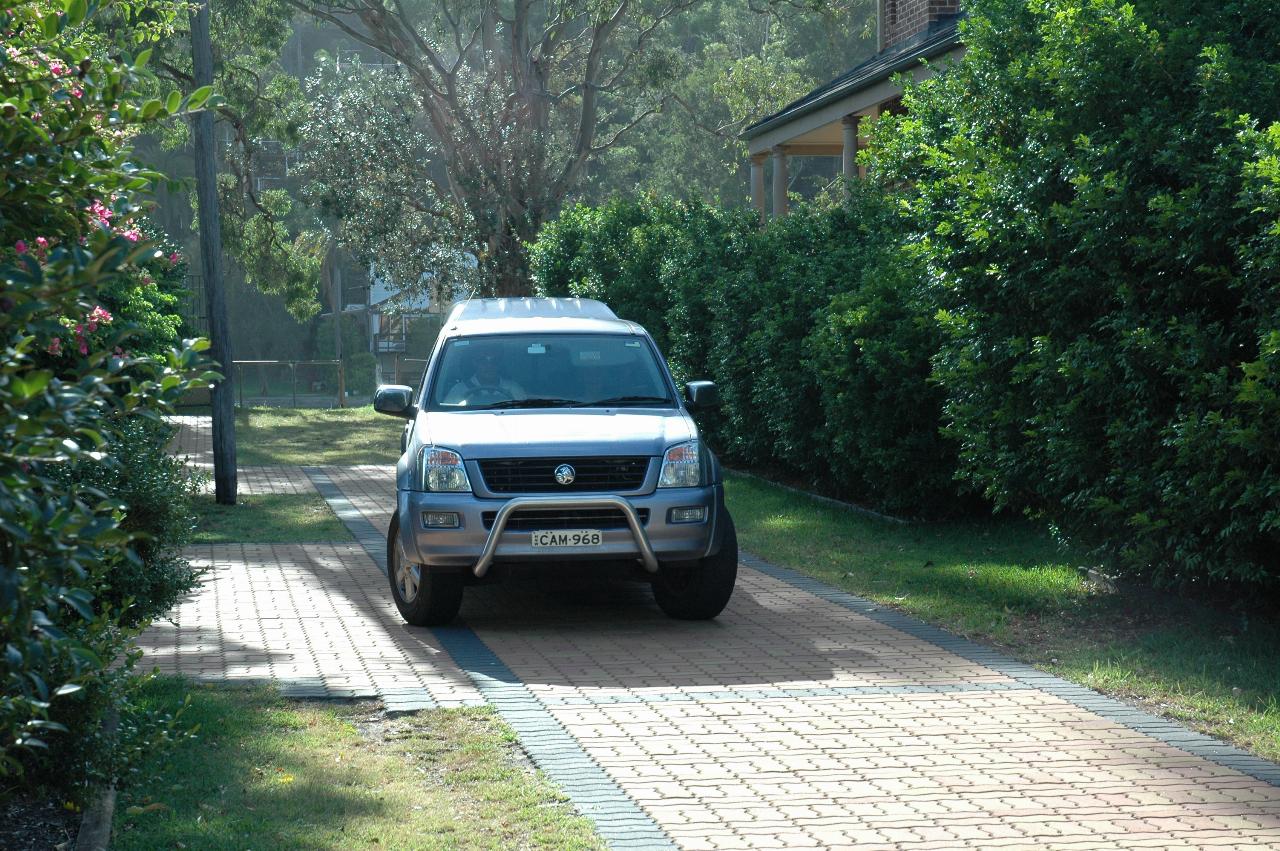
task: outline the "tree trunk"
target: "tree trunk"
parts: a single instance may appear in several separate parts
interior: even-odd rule
[[[494,295],[500,297],[519,297],[535,295],[529,267],[527,244],[535,238],[541,222],[532,223],[518,231],[517,226],[508,221],[503,231],[490,235],[489,242],[491,248],[488,263],[488,278]]]

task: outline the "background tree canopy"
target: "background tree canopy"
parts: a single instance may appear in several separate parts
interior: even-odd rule
[[[434,287],[441,292],[528,293],[526,245],[564,203],[645,187],[736,205],[746,198],[745,153],[736,136],[743,126],[869,55],[874,50],[871,0],[807,4],[735,0],[629,0],[611,5],[579,2],[381,3],[278,2],[248,5],[232,0],[214,10],[222,120],[232,141],[222,186],[225,234],[248,279],[261,290],[281,296],[300,319],[315,314],[322,259],[332,244],[406,290]],[[286,181],[262,188],[259,179],[279,143],[298,152]],[[184,43],[167,45],[161,66],[177,84],[188,78]],[[792,185],[803,190],[811,177],[798,167]],[[183,130],[169,133],[169,145],[183,142]]]

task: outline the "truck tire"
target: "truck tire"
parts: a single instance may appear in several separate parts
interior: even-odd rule
[[[652,582],[656,602],[665,614],[671,618],[685,620],[704,620],[714,618],[722,612],[731,597],[736,580],[738,553],[735,527],[731,518],[726,514],[727,526],[719,553],[691,562],[663,564]]]
[[[388,536],[387,549],[388,576],[394,601],[398,610],[405,621],[412,626],[438,626],[450,623],[459,613],[463,592],[463,576],[458,573],[442,573],[423,570],[421,565],[411,563],[406,558],[399,540],[398,515],[393,517]]]

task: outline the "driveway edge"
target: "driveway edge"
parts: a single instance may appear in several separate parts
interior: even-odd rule
[[[461,625],[432,629],[433,634],[461,671],[465,672],[485,700],[516,733],[521,745],[537,768],[568,797],[575,808],[590,820],[609,847],[662,850],[677,848],[670,838],[571,736],[546,707],[469,627]],[[315,487],[359,543],[386,574],[386,541],[321,467],[303,467]]]

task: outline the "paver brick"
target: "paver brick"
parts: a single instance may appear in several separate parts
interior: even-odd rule
[[[211,581],[178,610],[180,627],[148,632],[148,657],[165,669],[215,676],[271,676],[304,690],[379,690],[401,706],[426,693],[438,703],[476,701],[479,692],[457,666],[485,672],[485,697],[509,715],[527,746],[560,773],[573,799],[588,803],[601,784],[615,784],[682,848],[1017,848],[1280,847],[1280,789],[1178,747],[1203,747],[1203,739],[1171,724],[899,616],[880,616],[808,579],[792,585],[772,573],[743,568],[730,608],[714,623],[673,622],[662,616],[643,586],[579,586],[550,578],[469,589],[461,616],[482,647],[444,646],[429,632],[403,628],[386,594],[385,580],[356,544],[288,548],[277,545],[203,550]],[[388,467],[325,469],[358,514],[384,534],[394,485]],[[627,817],[584,803],[612,831],[618,848],[634,844]],[[589,760],[567,754],[561,762],[544,752],[573,740]]]
[[[385,580],[367,555],[354,542],[298,545],[203,544],[187,553],[194,566],[204,571],[200,589],[180,602],[167,620],[156,623],[139,638],[145,664],[206,681],[274,680],[292,695],[370,697],[407,691],[415,694],[415,706],[481,704],[482,698],[427,630],[407,630],[384,592]]]

